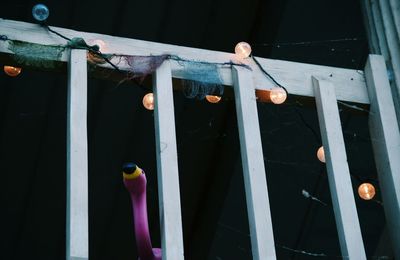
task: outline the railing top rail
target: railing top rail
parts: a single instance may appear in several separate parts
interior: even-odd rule
[[[262,58],[258,58],[260,64],[284,86],[290,94],[314,97],[312,86],[311,75],[332,82],[335,86],[338,100],[369,104],[369,102],[363,71],[325,66]],[[78,31],[63,28],[51,27],[55,30],[70,38],[77,37],[81,37],[89,42],[96,39],[102,39],[107,45],[107,53],[130,55],[140,55],[145,56],[166,54],[174,55],[186,60],[199,61],[211,63],[238,62],[234,54],[230,53],[185,47],[146,41]],[[46,28],[36,24],[10,20],[0,18],[0,32],[10,40],[14,40],[45,45],[65,45],[66,41],[54,34],[51,34]],[[268,78],[263,73],[251,59],[246,62],[253,72],[253,77],[256,89],[269,89],[274,87],[274,83]],[[232,75],[230,67],[222,66],[218,68],[221,80],[224,85],[233,85]],[[177,61],[171,61],[172,76],[176,78],[185,78],[184,67]],[[9,41],[0,41],[0,57],[14,54],[9,48]],[[48,62],[58,62],[65,63],[67,60],[67,52],[64,52],[57,60]],[[111,69],[110,65],[106,64],[102,64],[97,67],[100,69],[106,68]],[[120,63],[121,70],[127,69],[127,64]]]

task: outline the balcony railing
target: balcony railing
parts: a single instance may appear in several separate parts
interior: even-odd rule
[[[365,252],[350,177],[337,103],[338,100],[370,105],[369,122],[372,143],[381,187],[386,217],[396,257],[400,259],[400,135],[384,59],[377,55],[369,55],[364,72],[346,69],[259,58],[261,65],[268,67],[271,74],[286,86],[289,93],[298,95],[315,97],[323,145],[325,150],[326,164],[342,255],[352,259],[366,259]],[[245,188],[253,257],[255,259],[275,259],[276,255],[266,179],[256,101],[255,90],[271,85],[269,80],[254,63],[248,63],[251,70],[241,66],[217,67],[223,84],[233,87],[235,97]],[[51,60],[43,60],[43,63],[68,64],[69,78],[68,82],[67,181],[67,259],[88,259],[88,157],[87,134],[87,50],[66,48],[62,55]],[[163,259],[175,260],[184,259],[175,126],[172,78],[188,79],[184,68],[177,61],[166,59],[153,75],[153,85],[155,97],[155,123],[159,201]],[[213,63],[222,63],[234,59],[233,54],[142,41],[75,31],[61,28],[54,29],[71,38],[78,37],[88,40],[101,38],[109,44],[109,52],[130,55],[153,55],[169,53],[185,59]],[[65,43],[61,39],[38,25],[14,21],[0,20],[0,31],[8,39],[0,42],[0,57],[10,58],[15,54],[9,47],[11,41],[16,41],[39,44],[43,47]],[[107,63],[97,66],[104,70],[113,70]],[[128,69],[121,63],[120,70]]]

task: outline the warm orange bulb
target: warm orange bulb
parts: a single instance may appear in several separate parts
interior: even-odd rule
[[[270,91],[270,98],[272,103],[276,104],[280,104],[284,103],[287,97],[287,93],[286,92],[283,88],[277,87],[276,88],[272,88]]]
[[[221,99],[221,97],[220,96],[210,95],[206,95],[206,100],[211,103],[218,103]]]
[[[154,98],[153,93],[150,93],[146,94],[143,98],[143,104],[146,109],[150,110],[154,110]]]
[[[375,196],[376,190],[375,192],[375,188],[372,184],[368,183],[364,183],[360,185],[358,189],[358,193],[361,198],[365,200],[370,200]]]
[[[317,153],[317,157],[320,161],[324,163],[326,162],[325,158],[324,149],[322,145],[318,150]]]
[[[250,45],[246,42],[239,42],[235,47],[235,53],[238,57],[242,59],[246,58],[250,56],[252,50]]]
[[[18,67],[8,66],[4,66],[4,71],[8,76],[15,77],[19,75],[20,74],[22,69]]]

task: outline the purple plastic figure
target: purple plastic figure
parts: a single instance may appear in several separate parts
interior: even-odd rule
[[[144,171],[137,166],[133,163],[126,163],[123,167],[123,178],[124,184],[126,188],[130,193],[133,210],[134,220],[134,227],[136,240],[139,256],[139,260],[162,260],[162,253],[160,248],[152,248],[151,238],[150,237],[148,225],[147,207],[146,196],[146,186],[147,182]]]

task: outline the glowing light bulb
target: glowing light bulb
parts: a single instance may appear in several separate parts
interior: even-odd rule
[[[146,94],[143,98],[143,104],[146,109],[150,110],[154,110],[154,98],[153,93],[150,93]]]
[[[206,95],[206,100],[211,103],[218,103],[221,99],[221,97],[220,96],[212,95]]]
[[[283,88],[277,87],[276,88],[272,88],[270,91],[270,99],[272,103],[276,104],[280,104],[284,103],[287,97],[287,93],[286,92]]]
[[[103,53],[107,52],[107,47],[106,43],[102,40],[98,39],[93,40],[89,41],[89,45],[94,46],[92,45],[97,45],[99,48],[99,52]],[[87,57],[90,62],[100,64],[105,63],[105,60],[100,56],[94,53],[89,51]]]
[[[8,66],[4,66],[4,71],[8,76],[15,77],[19,75],[20,74],[22,69],[18,67]]]
[[[243,59],[249,57],[251,53],[252,50],[250,45],[246,42],[239,42],[235,47],[235,54],[239,57]]]
[[[376,190],[375,192],[375,188],[372,184],[368,183],[362,183],[359,187],[358,189],[358,193],[361,198],[365,200],[370,200],[375,196]]]
[[[46,20],[49,16],[49,10],[46,5],[42,4],[36,4],[32,9],[32,14],[35,20],[42,22]]]
[[[99,47],[99,51],[103,53],[105,52],[107,48],[106,49],[106,44],[103,40],[97,39],[90,41],[90,45],[97,45]]]
[[[320,161],[324,163],[326,162],[325,158],[324,149],[322,145],[317,151],[317,157]]]

